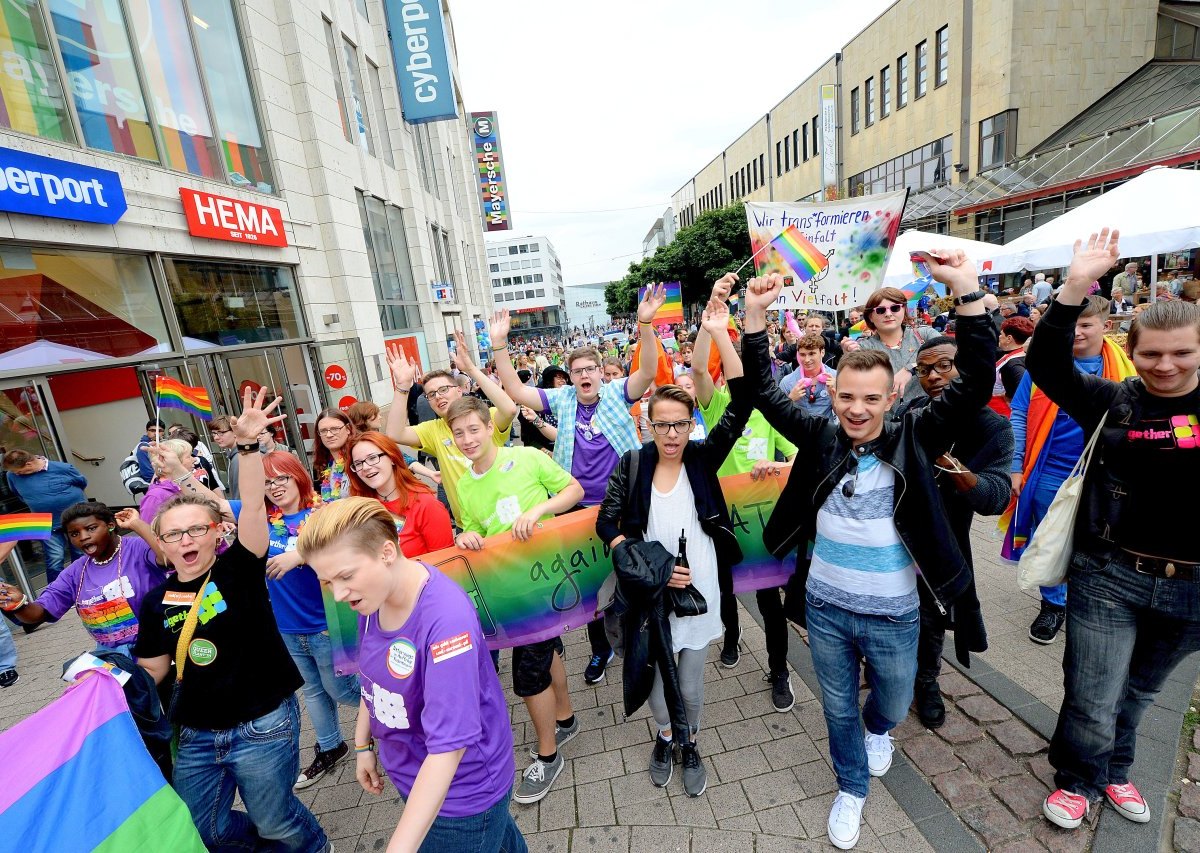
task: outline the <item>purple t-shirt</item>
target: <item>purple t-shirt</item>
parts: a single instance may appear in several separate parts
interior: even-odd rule
[[[75,605],[85,627],[99,645],[112,648],[135,643],[138,630],[137,614],[144,596],[166,581],[166,570],[159,565],[152,549],[135,534],[122,537],[118,555],[105,565],[97,565],[90,557],[84,556],[71,563],[38,597],[37,602],[57,620]]]
[[[139,508],[139,514],[142,520],[149,524],[153,523],[155,515],[160,507],[169,500],[181,492],[179,485],[169,480],[152,483],[147,491]]]
[[[603,432],[591,429],[591,421],[599,401],[589,404],[577,403],[574,426],[575,430],[574,450],[571,461],[571,474],[583,487],[584,495],[579,504],[589,507],[601,504],[605,496],[608,482],[619,461],[618,455]],[[549,401],[543,389],[537,389],[540,395],[543,411],[549,411]],[[568,424],[559,423],[558,429],[568,428]],[[632,406],[633,402],[626,395],[626,402]]]
[[[475,607],[462,589],[435,568],[424,564],[430,578],[419,594],[415,608],[405,624],[395,631],[381,631],[376,614],[359,619],[359,658],[361,693],[371,717],[370,729],[387,775],[407,799],[426,755],[465,749],[439,815],[446,817],[477,816],[501,800],[510,791],[515,770],[511,727],[504,695],[486,647]]]

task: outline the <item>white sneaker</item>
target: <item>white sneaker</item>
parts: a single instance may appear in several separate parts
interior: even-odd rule
[[[891,767],[894,749],[892,737],[888,734],[876,735],[868,731],[864,740],[870,775],[876,777],[883,777]]]
[[[860,836],[861,814],[865,799],[845,792],[839,791],[833,803],[827,823],[827,835],[830,842],[839,849],[846,850],[852,849],[857,843]]]

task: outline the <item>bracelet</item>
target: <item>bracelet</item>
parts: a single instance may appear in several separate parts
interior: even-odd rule
[[[411,392],[412,387],[411,385],[407,388],[401,388],[397,386],[395,390],[399,393],[406,394]]]
[[[22,593],[21,598],[15,603],[11,602],[5,605],[2,609],[7,612],[15,611],[23,608],[29,603],[26,595]]]
[[[354,750],[356,754],[374,751],[374,742],[373,740],[364,745],[355,744]]]
[[[495,352],[508,349],[508,345],[507,343],[500,345],[491,344],[491,351]]]
[[[188,479],[193,476],[192,472],[187,472],[182,476],[173,480],[176,485],[181,485]]]
[[[653,322],[647,322],[638,320],[639,326],[653,326]]]
[[[254,453],[259,451],[259,444],[256,442],[252,443],[236,443],[236,449],[239,454],[247,454]]]

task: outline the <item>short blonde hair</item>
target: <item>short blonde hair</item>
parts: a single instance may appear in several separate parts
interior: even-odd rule
[[[363,497],[348,497],[325,505],[313,512],[300,533],[297,548],[302,558],[308,563],[313,555],[343,541],[349,546],[366,553],[374,553],[387,541],[398,545],[395,519],[378,499]]]
[[[166,513],[177,508],[188,506],[197,506],[207,510],[213,522],[219,523],[224,519],[217,503],[210,498],[202,495],[184,492],[176,495],[164,502],[157,510],[151,525],[153,531],[156,536],[160,535],[161,521]]]

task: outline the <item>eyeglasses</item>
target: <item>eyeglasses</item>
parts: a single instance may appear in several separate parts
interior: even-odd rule
[[[857,456],[851,455],[847,463],[847,473],[851,475],[851,479],[842,484],[841,491],[844,497],[848,499],[853,498],[855,494],[859,469]]]
[[[649,424],[654,433],[661,436],[665,436],[673,432],[684,434],[690,434],[695,424],[694,419],[686,419],[688,420],[669,422],[660,422],[650,421]]]
[[[593,365],[587,367],[575,368],[570,370],[570,375],[575,378],[579,378],[588,375],[593,375],[599,372],[600,368],[597,366]]]
[[[214,436],[218,435],[227,434],[233,431],[229,429],[212,429],[211,432]]]
[[[378,453],[370,454],[358,460],[351,463],[351,470],[358,472],[367,467],[373,467],[377,466],[381,459],[385,457],[385,453],[380,452]]]
[[[347,427],[344,424],[337,427],[330,428],[318,429],[319,436],[330,437],[337,435]]]
[[[904,310],[905,306],[897,304],[892,304],[888,305],[880,305],[873,308],[873,313],[880,316],[890,313],[898,313]]]
[[[281,475],[276,477],[267,479],[265,481],[265,488],[270,489],[274,487],[284,486],[291,481],[292,477],[288,475]]]
[[[175,543],[181,541],[185,533],[192,539],[200,539],[219,526],[215,521],[204,525],[196,525],[189,527],[184,530],[172,530],[159,535],[159,541],[166,543]]]
[[[954,368],[956,363],[951,359],[941,359],[932,365],[920,364],[916,364],[915,371],[917,376],[923,378],[928,376],[935,371],[939,374],[945,376],[949,374]]]
[[[456,390],[458,386],[454,385],[446,385],[432,390],[426,390],[425,393],[426,397],[431,398],[437,398],[449,395],[451,391]]]

